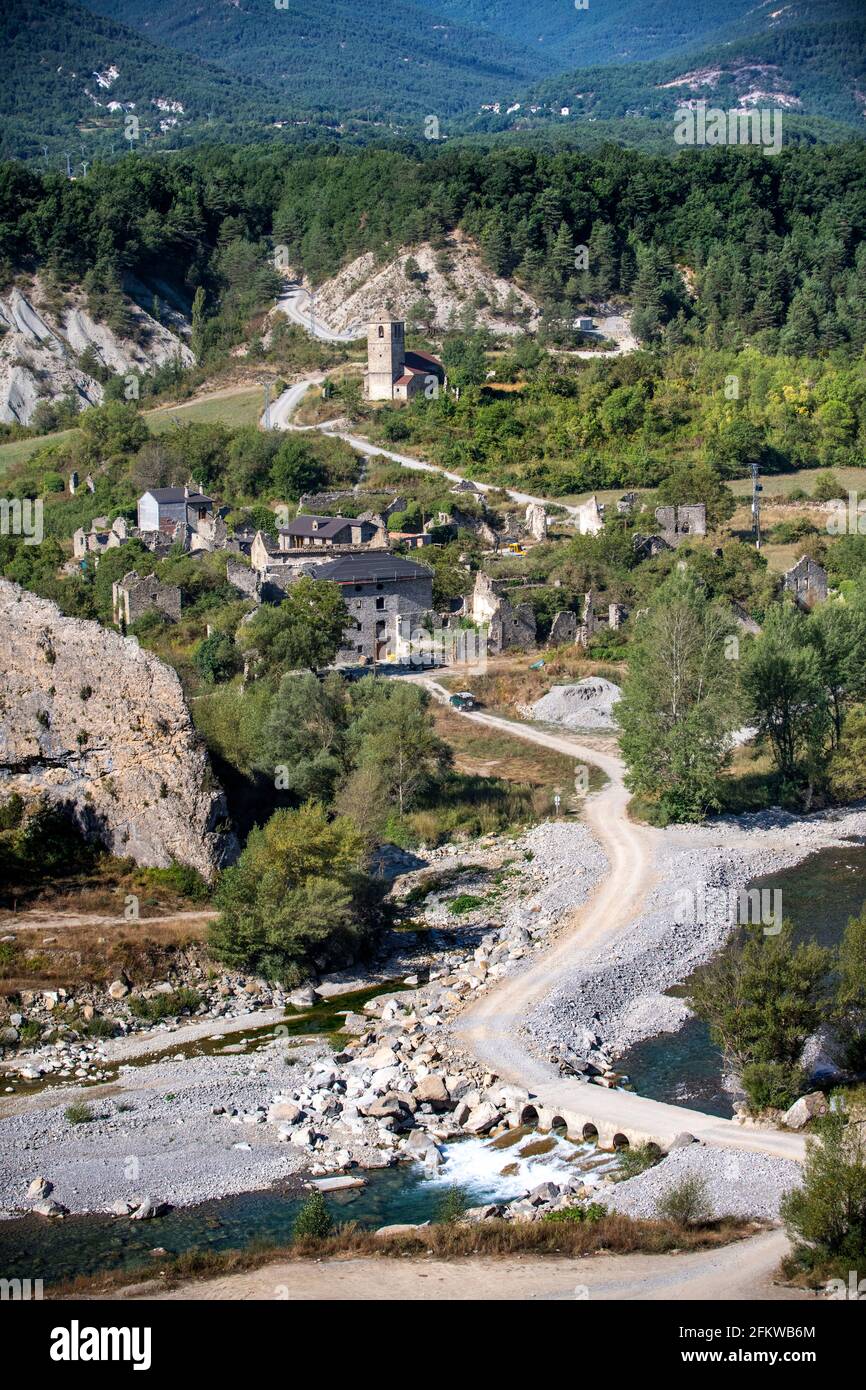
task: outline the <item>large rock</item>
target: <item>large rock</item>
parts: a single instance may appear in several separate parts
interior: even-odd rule
[[[41,400],[59,400],[70,393],[82,407],[101,403],[105,395],[102,383],[80,367],[81,356],[89,347],[103,366],[122,376],[147,374],[155,367],[178,358],[187,366],[194,362],[192,351],[177,333],[186,334],[187,327],[181,315],[164,305],[161,312],[162,323],[147,313],[136,300],[151,304],[153,291],[127,275],[123,287],[131,297],[123,302],[133,330],[125,336],[90,315],[86,296],[80,287],[70,287],[64,297],[64,308],[60,311],[48,306],[44,282],[36,275],[30,285],[21,282],[0,295],[0,324],[4,330],[0,342],[0,420],[28,424]]]
[[[291,1125],[297,1124],[305,1116],[303,1111],[296,1103],[289,1101],[281,1101],[271,1105],[267,1114],[268,1121],[272,1123],[281,1121]]]
[[[463,1123],[463,1127],[469,1134],[483,1134],[492,1128],[500,1120],[500,1114],[496,1107],[488,1102],[483,1102],[474,1108]]]
[[[51,1198],[48,1198],[36,1204],[33,1208],[34,1212],[48,1218],[60,1218],[68,1215],[68,1209]]]
[[[813,1118],[826,1114],[828,1110],[828,1102],[823,1092],[816,1091],[798,1099],[783,1116],[783,1123],[790,1129],[801,1129]]]
[[[214,778],[204,746],[196,734],[177,673],[131,639],[91,621],[65,617],[55,604],[0,578],[0,665],[5,679],[0,704],[0,773],[5,796],[18,791],[27,801],[41,795],[67,808],[84,834],[115,853],[145,865],[168,867],[174,860],[192,866],[209,879],[238,853],[236,839],[218,828],[226,815],[226,801]]]
[[[431,1074],[419,1081],[414,1090],[414,1097],[419,1105],[428,1104],[435,1110],[446,1110],[450,1107],[451,1101],[445,1082],[441,1076]]]

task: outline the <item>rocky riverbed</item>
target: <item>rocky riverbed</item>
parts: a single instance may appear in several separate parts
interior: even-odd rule
[[[414,1158],[435,1169],[445,1161],[440,1147],[451,1138],[500,1134],[519,1125],[528,1093],[502,1086],[452,1049],[447,1024],[471,994],[519,966],[565,914],[584,901],[607,864],[591,837],[580,824],[549,823],[513,840],[499,837],[461,851],[435,851],[423,867],[397,877],[393,891],[410,917],[409,929],[390,934],[381,970],[407,969],[404,990],[379,995],[345,1017],[345,1046],[334,1054],[322,1043],[287,1041],[276,1021],[285,1003],[315,1003],[315,991],[287,996],[262,982],[225,977],[212,983],[198,981],[202,998],[190,1020],[169,1019],[149,1035],[88,1043],[75,1037],[14,1054],[14,1066],[43,1080],[41,1093],[0,1102],[0,1204],[8,1210],[79,1211],[134,1209],[141,1202],[181,1204],[265,1186],[303,1171],[314,1179]],[[173,1039],[266,1019],[274,1037],[214,1047],[212,1055],[171,1054]],[[80,1000],[30,1000],[30,1018],[45,1010],[54,1019],[80,1007]],[[124,1012],[127,1035],[133,1026],[124,991],[88,1006]],[[133,1058],[156,1047],[167,1053],[145,1065],[133,1065]],[[70,1120],[69,1102],[89,1105],[90,1115]],[[98,1080],[111,1073],[109,1085],[70,1089],[75,1081]],[[323,993],[334,988],[334,981],[318,983]]]

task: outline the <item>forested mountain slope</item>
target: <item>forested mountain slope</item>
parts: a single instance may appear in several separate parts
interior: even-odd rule
[[[130,142],[124,138],[124,115],[135,114],[141,122],[141,143],[148,132],[182,131],[210,119],[236,124],[276,119],[281,103],[259,82],[233,75],[212,64],[154,44],[112,20],[99,17],[66,0],[52,0],[50,7],[33,0],[15,0],[0,11],[0,40],[8,73],[15,77],[0,84],[0,157],[26,157],[69,148],[74,164],[98,151],[129,149]]]
[[[237,305],[259,285],[264,298],[273,293],[269,245],[286,245],[290,264],[318,285],[356,257],[370,251],[380,265],[404,248],[437,242],[456,226],[476,242],[493,273],[513,279],[548,310],[565,316],[581,296],[626,294],[635,306],[635,333],[647,341],[699,332],[713,344],[740,344],[744,335],[790,352],[820,354],[848,346],[862,351],[866,309],[866,164],[862,142],[833,149],[785,149],[773,160],[756,150],[683,151],[674,161],[610,147],[594,156],[573,151],[477,150],[470,146],[330,153],[254,148],[201,150],[165,158],[132,156],[114,165],[96,165],[82,183],[11,167],[0,169],[0,260],[7,280],[16,266],[46,267],[63,278],[92,277],[96,293],[111,296],[121,275],[164,278],[190,299],[198,287],[205,293],[204,319],[216,304]],[[589,270],[575,269],[575,247],[589,247]]]
[[[88,8],[129,25],[160,44],[218,62],[227,70],[278,86],[290,109],[383,113],[403,123],[410,112],[443,116],[472,108],[502,86],[518,86],[529,77],[552,71],[547,55],[527,47],[520,36],[508,37],[498,25],[464,22],[457,11],[447,15],[437,7],[409,0],[398,6],[379,0],[327,0],[293,0],[284,8],[276,8],[272,0],[242,0],[202,5],[195,0],[150,0],[146,6],[126,0],[89,0]]]

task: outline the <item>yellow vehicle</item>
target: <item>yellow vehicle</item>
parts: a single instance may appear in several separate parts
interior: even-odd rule
[[[521,544],[517,542],[511,542],[505,548],[505,553],[509,554],[520,555],[525,554],[525,547]]]

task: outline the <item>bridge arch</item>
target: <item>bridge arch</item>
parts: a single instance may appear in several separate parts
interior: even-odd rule
[[[522,1109],[520,1113],[520,1121],[521,1125],[529,1125],[534,1126],[538,1124],[539,1117],[538,1112],[535,1106],[531,1104],[527,1104]]]
[[[618,1132],[613,1135],[612,1143],[615,1150],[625,1149],[629,1148],[629,1140],[627,1136],[621,1132]]]
[[[582,1132],[582,1137],[585,1142],[597,1142],[599,1137],[597,1127],[589,1121],[583,1125]]]

